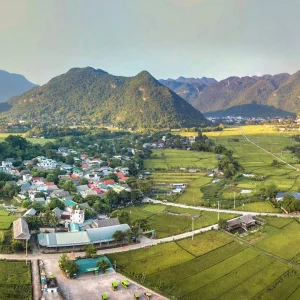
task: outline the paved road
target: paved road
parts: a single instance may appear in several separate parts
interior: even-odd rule
[[[38,262],[36,259],[31,261],[31,266],[33,282],[33,299],[35,300],[39,300],[41,297],[41,291],[40,276],[39,271]]]
[[[244,133],[241,129],[242,136],[243,135],[246,140],[262,150],[267,153],[279,160],[293,169],[298,171],[298,169],[285,161],[272,153],[263,148],[254,142],[249,139]]]
[[[176,235],[169,237],[158,239],[149,239],[145,237],[141,238],[141,243],[134,244],[126,246],[115,248],[99,250],[97,252],[98,255],[102,255],[106,254],[123,252],[142,248],[146,248],[161,243],[168,242],[173,240],[177,240],[189,237],[191,237],[195,234],[212,230],[213,229],[217,229],[219,225],[215,224],[204,228],[197,229],[192,232],[188,232]],[[38,252],[38,253],[28,254],[28,260],[47,259],[56,259],[58,260],[62,253],[55,253],[51,254],[51,253],[47,254]],[[25,260],[26,258],[25,254],[21,253],[19,254],[0,254],[0,259],[16,259]],[[85,252],[75,252],[75,256],[85,256]]]
[[[163,205],[179,207],[183,208],[187,208],[204,211],[210,211],[224,213],[238,214],[243,215],[247,215],[249,214],[255,216],[260,216],[258,215],[265,216],[270,216],[285,217],[290,218],[299,217],[300,219],[300,214],[291,214],[275,213],[255,212],[243,211],[231,210],[221,209],[219,210],[215,208],[211,208],[199,206],[192,206],[176,203],[157,200],[156,200],[146,197],[148,198],[144,198],[143,202],[147,203],[163,204]]]

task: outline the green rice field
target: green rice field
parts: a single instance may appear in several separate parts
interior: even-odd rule
[[[218,223],[218,216],[217,212],[202,211],[191,209],[187,209],[175,207],[149,204],[144,206],[126,208],[125,210],[129,212],[131,220],[142,219],[140,218],[146,219],[150,227],[156,231],[156,238],[162,238],[182,233],[187,232],[192,230],[192,218],[194,218],[194,229],[202,228]],[[237,214],[230,214],[220,213],[220,217],[226,220],[231,219],[238,216]]]
[[[124,253],[110,254],[109,259],[118,261],[119,271],[166,296],[170,299],[205,299],[295,299],[299,296],[300,288],[300,271],[296,264],[289,265],[289,263],[268,255],[264,252],[260,252],[237,241],[233,236],[217,231],[211,231],[195,236],[194,240],[188,239],[162,244],[145,249],[141,249]],[[290,260],[296,252],[300,256],[300,248],[295,246],[300,240],[291,241],[290,236],[284,240],[285,244],[284,249],[276,248],[278,237],[269,229],[264,227],[267,233],[254,245],[270,253],[279,254],[286,259]],[[299,232],[300,224],[290,219],[291,223],[276,231],[281,231],[281,235],[285,235],[289,229],[296,235],[295,229]],[[277,226],[283,226],[279,220]],[[288,248],[294,249],[287,252]],[[272,220],[273,224],[277,222]]]

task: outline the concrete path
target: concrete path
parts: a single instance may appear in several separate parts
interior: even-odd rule
[[[215,208],[211,208],[199,206],[191,206],[183,204],[176,203],[157,200],[155,200],[147,197],[142,201],[145,203],[149,203],[160,204],[168,206],[173,206],[175,207],[188,208],[203,211],[208,211],[224,213],[238,214],[243,215],[247,215],[249,214],[255,216],[260,216],[258,215],[265,216],[272,216],[283,217],[292,218],[296,217],[300,218],[300,214],[289,214],[275,213],[255,212],[243,211],[231,210],[221,209],[219,210]]]
[[[31,261],[32,280],[33,286],[33,298],[34,300],[38,300],[41,299],[41,291],[40,276],[39,272],[38,261],[35,259]]]
[[[265,152],[269,154],[285,164],[293,169],[298,171],[298,169],[285,161],[272,153],[263,148],[254,142],[249,139],[244,133],[241,129],[241,133],[247,141],[251,143]]]

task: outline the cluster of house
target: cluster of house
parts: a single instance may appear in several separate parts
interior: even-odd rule
[[[23,161],[23,165],[26,166],[32,165],[35,170],[47,171],[51,171],[58,168],[65,171],[67,175],[60,175],[58,180],[71,180],[77,187],[77,192],[84,198],[90,195],[96,195],[103,196],[107,191],[112,189],[117,192],[124,190],[130,191],[129,186],[125,184],[128,178],[129,169],[126,167],[122,167],[122,162],[130,160],[130,157],[114,156],[113,159],[120,159],[120,167],[115,168],[111,168],[108,161],[106,166],[100,166],[103,161],[99,158],[89,158],[88,155],[83,154],[78,158],[74,157],[74,159],[80,160],[81,168],[60,162],[41,156],[35,158],[31,160],[27,160]],[[17,181],[7,182],[10,183],[17,184],[21,190],[19,197],[20,200],[24,200],[26,196],[32,201],[39,201],[42,205],[46,205],[47,198],[57,197],[63,200],[72,199],[69,193],[60,189],[52,182],[47,182],[45,178],[31,176],[31,171],[27,169],[20,171],[15,167],[13,165],[14,159],[9,158],[1,162],[0,171],[4,172],[20,179]],[[57,152],[64,156],[76,151],[62,147],[57,150]],[[112,180],[104,180],[104,177],[112,173],[116,174],[119,180],[119,184]],[[46,197],[36,199],[35,195],[40,192],[44,193]],[[80,185],[79,180],[85,177],[88,183],[85,185]]]

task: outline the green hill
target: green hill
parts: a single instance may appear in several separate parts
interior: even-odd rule
[[[18,97],[11,98],[8,102],[14,107],[4,115],[10,119],[20,119],[35,121],[65,124],[85,122],[91,124],[111,124],[121,127],[148,128],[185,127],[206,125],[207,121],[202,114],[176,94],[161,84],[145,70],[134,77],[113,76],[105,71],[88,68],[73,68],[66,73],[54,78],[44,85],[31,90]]]

